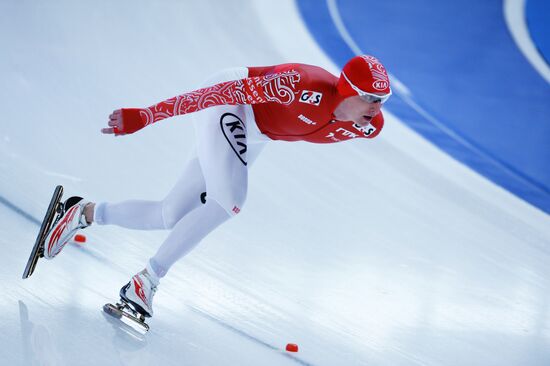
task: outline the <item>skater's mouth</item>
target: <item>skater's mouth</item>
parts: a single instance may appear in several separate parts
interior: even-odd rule
[[[365,127],[369,125],[373,118],[373,116],[365,115],[363,115],[360,120],[355,123],[361,127]]]

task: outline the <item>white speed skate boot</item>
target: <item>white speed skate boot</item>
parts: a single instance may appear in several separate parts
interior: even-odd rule
[[[154,274],[150,274],[151,269],[145,269],[133,276],[129,283],[120,289],[120,296],[123,301],[127,303],[138,313],[145,317],[152,317],[153,313],[152,304],[154,295],[155,295],[159,281]]]
[[[64,247],[79,229],[85,228],[91,225],[87,222],[83,212],[85,207],[89,202],[80,197],[75,196],[67,199],[64,203],[61,210],[46,237],[44,243],[44,249],[43,254],[46,259],[51,259],[58,255]]]

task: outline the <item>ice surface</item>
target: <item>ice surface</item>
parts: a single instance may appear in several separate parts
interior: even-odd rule
[[[447,157],[387,113],[387,124],[380,139],[323,146],[303,143],[270,143],[251,171],[249,199],[243,212],[209,236],[197,249],[175,266],[161,284],[155,302],[155,316],[145,340],[133,337],[102,315],[102,304],[117,300],[118,290],[152,255],[167,233],[94,226],[85,232],[89,241],[82,247],[71,246],[52,262],[41,261],[31,279],[20,279],[41,218],[56,184],[63,184],[67,195],[80,194],[92,200],[161,199],[176,180],[193,144],[193,130],[187,116],[165,121],[131,136],[115,138],[99,134],[111,110],[124,106],[144,106],[194,88],[210,74],[225,67],[297,61],[315,63],[336,71],[311,40],[291,2],[199,1],[40,2],[7,0],[0,3],[0,97],[3,112],[0,133],[0,275],[3,293],[0,297],[0,361],[6,365],[514,365],[546,365],[550,363],[550,218]],[[301,351],[293,355],[283,351],[286,343],[297,343]]]

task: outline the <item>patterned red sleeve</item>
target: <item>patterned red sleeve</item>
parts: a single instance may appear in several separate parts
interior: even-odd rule
[[[127,134],[135,132],[146,126],[170,117],[195,112],[212,106],[225,105],[256,104],[261,103],[274,102],[288,105],[294,100],[294,96],[297,92],[297,85],[300,80],[300,75],[298,71],[293,70],[262,76],[251,77],[239,80],[223,82],[209,87],[200,89],[171,98],[147,108],[122,108],[122,129],[115,129],[115,134]]]

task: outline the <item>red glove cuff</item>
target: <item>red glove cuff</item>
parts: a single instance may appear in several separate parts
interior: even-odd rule
[[[115,129],[115,134],[130,134],[135,132],[141,129],[146,125],[145,121],[141,117],[141,113],[142,109],[136,108],[121,108],[122,114],[122,128],[118,129]]]

